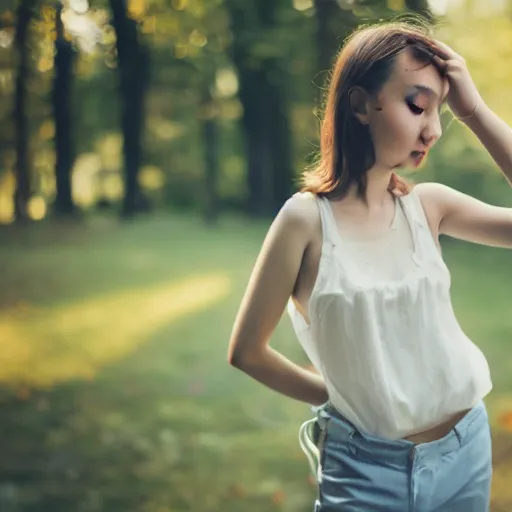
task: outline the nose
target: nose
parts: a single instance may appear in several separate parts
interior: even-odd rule
[[[423,130],[421,134],[421,139],[423,144],[428,148],[432,147],[442,135],[442,130],[440,118],[438,115],[434,115],[431,119],[429,119]]]

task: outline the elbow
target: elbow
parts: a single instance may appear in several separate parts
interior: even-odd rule
[[[236,356],[234,352],[230,350],[229,349],[227,356],[227,363],[232,366],[235,366],[236,358]]]
[[[239,363],[240,359],[240,355],[239,352],[230,347],[228,351],[227,358],[227,363],[231,366],[237,367]]]
[[[229,365],[239,369],[247,362],[247,357],[242,355],[241,353],[234,351],[230,351],[227,357],[227,361]]]
[[[237,368],[239,368],[242,363],[242,359],[244,359],[247,352],[246,346],[242,347],[242,344],[236,338],[232,336],[229,342],[228,348],[227,359],[228,364]]]
[[[230,366],[237,367],[239,366],[239,358],[237,357],[233,354],[228,354],[227,359],[227,361]]]
[[[242,351],[230,350],[227,356],[227,360],[228,364],[236,368],[241,369],[245,368],[253,364],[261,358],[261,354],[248,353],[247,351],[242,353]]]

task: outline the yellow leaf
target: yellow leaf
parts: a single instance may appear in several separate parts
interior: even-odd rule
[[[387,0],[387,4],[389,9],[396,11],[400,11],[404,9],[405,7],[405,1],[403,0]]]
[[[142,18],[145,13],[146,9],[146,4],[145,0],[129,0],[128,7],[128,12],[129,16],[135,19]]]
[[[498,425],[506,430],[512,431],[512,411],[507,411],[503,413],[498,417]]]

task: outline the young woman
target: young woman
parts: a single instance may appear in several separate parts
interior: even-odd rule
[[[476,88],[461,57],[450,48],[416,28],[401,24],[389,24],[357,30],[347,41],[334,66],[321,131],[320,162],[314,170],[305,173],[303,190],[288,200],[272,224],[255,265],[233,329],[228,356],[229,362],[270,388],[313,405],[317,415],[301,427],[301,443],[307,454],[313,443],[319,447],[319,492],[314,511],[373,512],[483,512],[488,510],[492,469],[490,428],[483,400],[492,387],[487,360],[474,343],[465,335],[454,316],[450,296],[450,274],[442,258],[438,238],[442,234],[485,245],[512,248],[512,209],[491,206],[439,183],[423,183],[412,187],[395,174],[396,169],[419,165],[442,134],[439,109],[444,102],[478,136],[512,185],[512,130],[487,107]],[[318,373],[297,366],[269,346],[270,337],[287,304],[297,336]]]

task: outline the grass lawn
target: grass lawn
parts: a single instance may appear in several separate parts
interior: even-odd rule
[[[0,341],[0,511],[5,512],[232,512],[311,511],[316,490],[297,440],[298,426],[310,416],[310,407],[272,392],[226,364],[227,346],[234,316],[266,229],[265,223],[249,223],[239,219],[226,219],[216,229],[208,229],[192,216],[146,218],[128,224],[97,217],[82,225],[45,222],[19,229],[12,226],[0,228]],[[495,471],[493,486],[493,512],[512,511],[512,303],[511,252],[452,242],[445,244],[445,257],[452,271],[454,305],[462,326],[489,358],[495,388],[486,401],[493,424]],[[288,319],[284,317],[274,336],[273,346],[298,363],[308,362],[293,334]]]

